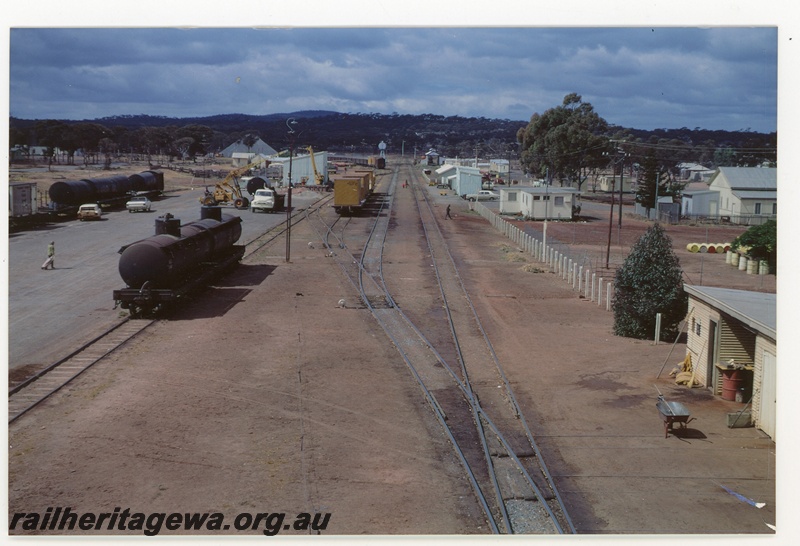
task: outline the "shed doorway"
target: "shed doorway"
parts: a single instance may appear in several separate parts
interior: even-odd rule
[[[758,427],[775,441],[776,425],[776,392],[777,380],[775,356],[766,351],[762,352],[762,360],[761,397],[760,403],[758,421]]]
[[[718,368],[714,365],[719,361],[719,334],[718,323],[714,320],[709,321],[708,341],[710,345],[707,352],[707,369],[706,371],[707,383],[706,387],[717,395],[720,391],[718,384],[720,380]]]

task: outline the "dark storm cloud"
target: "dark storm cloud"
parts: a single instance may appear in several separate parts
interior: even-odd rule
[[[427,113],[527,120],[531,114],[559,105],[567,93],[577,92],[612,124],[646,129],[679,126],[773,131],[777,122],[777,30],[773,28],[720,27],[716,28],[487,28],[375,28],[344,27],[338,28],[127,28],[11,29],[10,113],[17,117],[82,119],[123,114],[181,116],[237,113],[262,114],[310,109],[326,109],[346,112]]]

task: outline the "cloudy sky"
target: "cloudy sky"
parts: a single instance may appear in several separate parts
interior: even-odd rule
[[[368,21],[366,27],[348,26],[346,20],[322,28],[299,24],[277,29],[244,24],[220,18],[219,23],[190,28],[147,25],[87,24],[35,25],[36,19],[10,28],[9,115],[27,119],[89,119],[115,115],[140,114],[179,117],[235,113],[266,114],[318,109],[345,112],[458,115],[525,120],[559,104],[567,93],[577,92],[611,124],[643,129],[680,127],[775,132],[778,120],[778,28],[773,24],[702,26],[697,25],[551,26],[528,24],[505,14],[506,26],[462,23],[456,26],[434,26],[441,18],[422,19],[414,26],[392,26],[391,15]],[[386,8],[380,1],[369,4]]]

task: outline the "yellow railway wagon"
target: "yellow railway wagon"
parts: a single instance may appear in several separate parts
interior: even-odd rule
[[[331,177],[333,183],[334,199],[333,206],[337,213],[351,213],[361,208],[369,195],[369,180],[367,176],[360,176],[357,174],[350,174],[346,175]]]
[[[359,176],[365,176],[367,180],[368,184],[368,190],[370,193],[374,190],[376,182],[376,177],[374,169],[357,169],[353,170],[355,174]]]

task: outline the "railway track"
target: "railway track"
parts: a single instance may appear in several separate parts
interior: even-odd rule
[[[558,533],[575,533],[574,527],[502,366],[486,333],[436,219],[428,193],[418,184],[412,186],[416,203],[431,256],[452,339],[452,349],[460,365],[461,388],[475,410],[477,423],[491,445],[491,454],[488,463],[497,477],[496,486],[503,523],[509,533],[530,528],[543,528],[541,522],[546,515]]]
[[[65,357],[42,370],[9,390],[8,405],[8,422],[11,423],[32,409],[97,363],[143,331],[156,321],[143,319],[125,319],[83,345]]]
[[[385,248],[392,235],[390,231],[391,211],[399,171],[395,171],[390,182],[384,181],[375,189],[386,191],[370,227],[361,222],[364,235],[360,246],[344,244],[344,227],[337,234],[334,229],[340,219],[326,215],[320,209],[314,217],[314,227],[358,294],[364,307],[369,309],[397,348],[451,442],[482,507],[493,532],[558,534],[575,532],[551,477],[543,461],[506,378],[465,289],[424,191],[413,190],[413,199],[433,265],[442,303],[451,332],[452,344],[445,352],[456,355],[455,361],[448,362],[406,314],[396,305],[383,270]],[[497,396],[497,382],[504,384],[503,395]],[[412,236],[406,232],[397,236]]]

